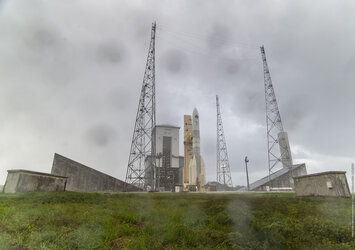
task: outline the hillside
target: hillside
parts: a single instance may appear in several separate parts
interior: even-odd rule
[[[182,193],[161,194],[157,193],[137,194],[124,193],[114,194],[104,194],[64,192],[62,193],[31,193],[11,195],[0,193],[0,248],[5,249],[119,249],[123,248],[134,249],[171,249],[190,248],[208,249],[213,248],[232,249],[355,249],[355,243],[351,239],[351,199],[295,198],[293,194],[188,194]]]

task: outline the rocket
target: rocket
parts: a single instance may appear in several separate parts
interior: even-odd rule
[[[200,137],[199,118],[199,114],[196,108],[194,108],[192,116],[192,138],[193,156],[191,160],[190,159],[189,170],[190,174],[189,175],[189,184],[192,185],[197,185],[198,189],[203,186],[205,185],[205,165],[200,153]]]
[[[201,169],[200,152],[200,138],[199,119],[199,114],[196,108],[194,108],[192,116],[192,125],[193,143],[193,154],[195,158],[196,156],[196,172],[197,176],[201,173]]]

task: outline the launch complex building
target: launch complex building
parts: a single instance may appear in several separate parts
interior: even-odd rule
[[[184,115],[184,156],[179,156],[179,127],[173,126],[156,124],[155,77],[155,44],[156,22],[152,26],[150,43],[142,87],[132,139],[125,181],[122,181],[55,153],[51,174],[37,172],[25,170],[9,170],[4,189],[5,192],[47,191],[65,191],[63,190],[94,192],[148,191],[209,191],[206,182],[205,164],[200,151],[200,119],[198,111],[194,109],[191,115]],[[266,58],[264,46],[261,51],[264,73],[268,159],[268,176],[261,179],[249,185],[248,171],[246,159],[247,186],[243,191],[270,191],[295,190],[298,186],[297,195],[348,196],[348,187],[344,172],[328,172],[308,175],[305,164],[293,164],[290,146],[287,133],[283,127],[279,110]],[[232,186],[231,170],[229,162],[221,115],[219,107],[218,96],[216,96],[217,112],[217,184],[221,184],[224,188]],[[281,169],[277,168],[282,165]]]
[[[151,156],[148,156],[145,161],[145,166],[147,170],[145,176],[145,182],[148,190],[163,191],[185,191],[203,191],[206,183],[205,178],[205,164],[200,152],[200,139],[199,118],[199,114],[196,108],[195,108],[192,115],[184,115],[184,156],[179,156],[179,132],[180,128],[176,126],[166,125],[156,125],[153,131],[153,137],[156,156],[152,167],[148,167],[151,163]]]

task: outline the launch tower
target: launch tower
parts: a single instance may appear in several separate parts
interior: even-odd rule
[[[142,86],[135,123],[129,157],[125,183],[132,184],[140,188],[145,189],[145,173],[148,168],[156,168],[155,163],[155,142],[152,138],[152,133],[156,123],[155,89],[155,42],[156,24],[155,21],[152,25],[151,34],[151,38]],[[145,165],[145,161],[148,157],[150,163],[146,169]]]
[[[219,100],[218,95],[216,95],[217,117],[217,182],[218,182],[225,185],[232,186],[232,181],[230,167],[226,143],[222,121],[221,113],[220,111]]]
[[[274,167],[280,162],[281,162],[284,168],[290,168],[292,173],[292,158],[288,139],[287,132],[284,132],[280,114],[278,107],[274,90],[266,58],[264,46],[260,47],[261,51],[264,73],[265,96],[266,110],[267,139],[268,153],[268,158],[269,178],[270,180],[270,176],[273,172]],[[276,146],[279,145],[279,148]]]

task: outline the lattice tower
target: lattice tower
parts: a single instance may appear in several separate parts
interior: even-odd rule
[[[216,96],[217,116],[217,182],[230,186],[232,186],[232,181],[230,167],[226,143],[223,126],[219,103],[219,99],[217,94]]]
[[[146,190],[147,178],[152,178],[154,185],[156,180],[155,147],[155,140],[153,140],[153,130],[156,124],[156,113],[155,90],[155,42],[156,24],[155,21],[152,25],[151,34],[151,38],[142,86],[135,123],[130,152],[125,182]]]
[[[290,156],[289,147],[283,147],[282,153],[286,155],[281,155],[280,146],[278,139],[278,135],[280,132],[284,132],[280,114],[278,107],[276,98],[272,82],[271,77],[266,58],[264,46],[261,47],[261,52],[263,64],[264,74],[265,96],[266,110],[267,139],[268,153],[268,158],[269,178],[270,180],[270,176],[273,172],[273,170],[279,162],[282,162],[282,158],[287,155],[288,157]],[[288,166],[291,168],[293,166]]]

